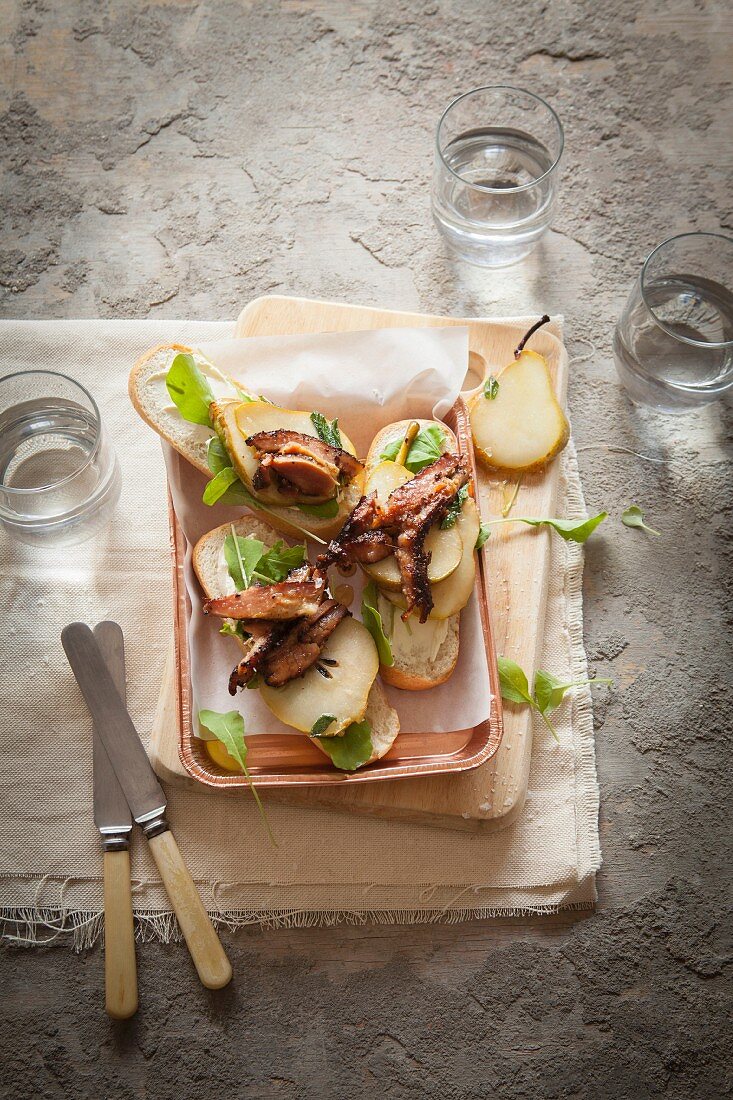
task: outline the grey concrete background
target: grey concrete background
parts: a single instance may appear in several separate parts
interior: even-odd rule
[[[617,682],[595,705],[604,855],[598,911],[592,916],[440,926],[248,932],[227,940],[238,979],[226,992],[210,996],[194,979],[180,946],[145,945],[140,951],[141,1012],[127,1025],[111,1026],[101,1011],[102,953],[6,950],[2,957],[2,1079],[10,1097],[406,1097],[720,1097],[731,1091],[729,890],[731,497],[729,405],[674,420],[630,407],[616,381],[610,351],[612,326],[643,256],[668,235],[688,228],[731,229],[731,15],[725,0],[482,3],[477,0],[292,0],[280,3],[1,0],[0,130],[3,162],[0,280],[2,317],[231,317],[254,295],[276,292],[464,314],[564,312],[573,367],[570,404],[588,503],[614,515],[587,548],[586,642],[593,669]],[[548,97],[564,120],[567,136],[561,208],[547,243],[523,266],[495,274],[452,263],[432,227],[428,208],[432,131],[440,110],[458,91],[492,81],[517,83]],[[631,500],[643,504],[662,539],[622,528],[618,514]],[[624,447],[664,460],[658,465],[608,447]]]

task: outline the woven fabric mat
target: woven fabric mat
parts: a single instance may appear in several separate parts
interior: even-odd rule
[[[4,614],[4,660],[0,661],[0,701],[4,714],[0,784],[0,909],[5,935],[32,944],[69,932],[76,947],[91,945],[102,928],[102,862],[99,838],[92,822],[91,722],[61,649],[59,631],[71,620],[117,619],[126,634],[129,709],[143,738],[151,726],[171,631],[172,612],[164,466],[158,441],[133,412],[127,397],[127,374],[136,357],[154,343],[177,342],[192,345],[233,335],[232,322],[129,321],[35,322],[0,322],[0,342],[5,373],[44,365],[76,377],[94,393],[123,467],[123,492],[115,519],[95,540],[67,549],[40,549],[13,542],[0,532],[0,589]],[[279,847],[270,846],[248,791],[237,801],[207,791],[171,790],[170,817],[189,868],[214,919],[225,925],[334,923],[338,920],[410,923],[593,907],[596,871],[600,864],[597,788],[590,693],[586,688],[572,693],[556,714],[558,744],[536,723],[528,796],[520,818],[502,833],[470,835],[319,810],[270,805],[267,810]],[[582,636],[582,547],[553,537],[550,593],[542,667],[569,681],[587,676]],[[133,896],[140,937],[172,938],[178,932],[145,842],[135,832],[132,853]],[[573,446],[561,457],[565,517],[586,514]]]

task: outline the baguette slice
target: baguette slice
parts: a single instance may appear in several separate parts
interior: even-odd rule
[[[155,346],[139,358],[130,373],[128,387],[130,399],[141,418],[193,465],[208,477],[212,477],[207,460],[208,444],[213,432],[205,426],[188,423],[168,407],[172,404],[165,388],[164,377],[177,353],[194,353],[198,362],[215,371],[214,384],[220,388],[229,385],[231,389],[229,396],[236,397],[234,382],[221,372],[217,371],[201,353],[192,348],[177,344]],[[263,505],[255,511],[279,532],[298,538],[307,533],[326,542],[337,533],[361,497],[363,481],[359,476],[343,489],[338,514],[330,519],[310,515],[293,506]],[[346,448],[353,452],[353,445],[342,430],[341,435]]]
[[[457,663],[459,650],[460,612],[449,617],[445,636],[434,656],[427,652],[416,654],[413,648],[403,649],[398,645],[392,645],[393,666],[380,665],[380,676],[385,682],[402,689],[415,691],[426,690],[444,683],[451,677]],[[405,420],[390,425],[381,430],[373,440],[365,463],[365,472],[367,479],[371,471],[381,460],[380,456],[385,447],[397,439],[403,439],[412,420]],[[458,445],[454,433],[444,424],[440,422],[439,426],[444,433],[447,451],[458,453]],[[414,634],[430,623],[430,618],[426,624],[412,623],[411,628]],[[421,429],[438,422],[430,420],[418,420]]]
[[[233,523],[219,526],[202,537],[195,546],[193,553],[193,565],[200,583],[209,599],[225,594],[220,581],[219,566],[222,545],[232,525],[239,536],[257,538],[267,547],[273,546],[278,540],[278,533],[268,524],[251,516],[242,516]],[[370,763],[384,756],[392,746],[399,732],[399,719],[397,713],[389,704],[380,681],[377,677],[371,686],[364,715],[371,723],[372,733],[373,754],[366,763]],[[318,738],[309,738],[326,755]],[[240,647],[246,652],[246,645],[237,637]],[[328,713],[326,703],[323,710]]]

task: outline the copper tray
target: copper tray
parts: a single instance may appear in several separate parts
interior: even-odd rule
[[[474,592],[478,603],[487,658],[492,696],[489,718],[473,728],[437,733],[400,733],[388,755],[353,773],[346,773],[335,768],[307,737],[284,734],[259,734],[248,739],[248,768],[258,787],[280,787],[306,785],[349,784],[462,771],[478,767],[495,754],[501,742],[503,730],[497,662],[489,614],[486,561],[482,550],[478,555],[478,567]],[[205,785],[217,788],[235,788],[248,786],[245,776],[226,771],[215,764],[193,730],[188,625],[191,608],[183,575],[183,565],[186,542],[169,497],[169,514],[173,568],[176,701],[179,736],[179,756],[187,773]],[[467,410],[460,396],[444,421],[455,433],[461,453],[467,455],[472,473],[473,485],[477,484],[475,460]]]

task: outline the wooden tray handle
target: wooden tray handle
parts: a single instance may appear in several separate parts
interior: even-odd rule
[[[182,931],[201,982],[208,988],[217,989],[227,986],[232,976],[231,966],[211,921],[204,907],[192,878],[186,867],[172,832],[168,830],[149,838],[150,848]]]
[[[116,1019],[127,1019],[138,1010],[138,997],[131,888],[129,850],[105,851],[104,858],[105,965],[105,1007],[109,1016]]]

